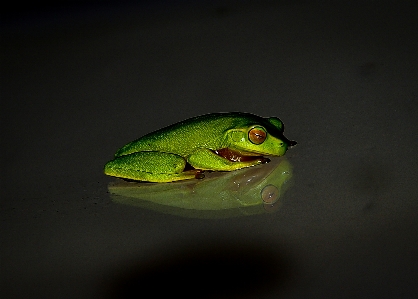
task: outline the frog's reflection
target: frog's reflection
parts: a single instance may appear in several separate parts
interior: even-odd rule
[[[193,180],[159,184],[153,183],[129,182],[118,180],[109,184],[108,189],[114,202],[146,208],[169,214],[195,218],[226,218],[235,216],[256,214],[275,211],[280,207],[283,195],[290,185],[292,174],[292,166],[285,157],[271,159],[271,163],[230,172],[221,172],[205,173],[206,177],[201,180]]]

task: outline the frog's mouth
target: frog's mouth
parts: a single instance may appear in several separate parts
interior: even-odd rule
[[[271,160],[258,154],[242,151],[237,151],[227,148],[221,148],[223,149],[213,150],[214,153],[220,156],[233,162],[241,162],[258,160],[262,159],[265,164]]]

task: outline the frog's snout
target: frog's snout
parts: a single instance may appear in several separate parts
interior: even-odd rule
[[[281,141],[282,139],[283,143],[285,143],[287,147],[291,147],[296,145],[297,143],[296,141],[287,139],[285,136],[282,136]]]
[[[288,142],[288,146],[291,147],[296,145],[297,143],[297,142],[293,140],[294,141],[289,140]]]
[[[297,143],[296,141],[292,140],[288,140],[287,138],[283,137],[282,141],[279,145],[279,149],[280,148],[285,151],[281,154],[279,155],[284,155],[285,152],[290,148],[296,145]]]

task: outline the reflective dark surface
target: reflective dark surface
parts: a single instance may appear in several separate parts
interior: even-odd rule
[[[274,158],[270,163],[229,172],[203,172],[204,179],[188,180],[162,184],[127,181],[118,179],[108,184],[108,190],[113,201],[118,203],[150,209],[170,214],[194,218],[225,218],[257,214],[276,211],[281,205],[284,199],[286,190],[291,186],[293,173],[291,165],[285,157]]]
[[[418,49],[416,7],[408,1],[378,4],[374,1],[339,3],[245,1],[192,5],[141,7],[124,2],[124,8],[90,9],[53,15],[43,12],[46,18],[23,14],[13,22],[2,23],[1,63],[1,136],[0,289],[2,298],[121,298],[149,293],[218,298],[236,296],[240,298],[412,298],[417,296],[418,243],[417,116]],[[284,121],[286,135],[299,142],[285,154],[293,167],[293,186],[287,190],[279,208],[271,213],[257,213],[241,217],[206,219],[181,216],[113,202],[107,186],[115,179],[103,175],[103,166],[120,146],[149,132],[192,116],[218,111],[243,111],[265,116],[277,116]],[[192,294],[191,285],[197,285],[200,291]]]

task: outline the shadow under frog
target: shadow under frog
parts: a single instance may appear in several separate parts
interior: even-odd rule
[[[292,172],[292,166],[285,157],[272,158],[271,163],[230,172],[218,172],[206,173],[203,180],[192,180],[161,184],[138,182],[130,182],[119,179],[108,184],[108,189],[114,202],[158,211],[164,213],[193,218],[225,218],[271,212],[279,208],[284,193],[291,184]]]

